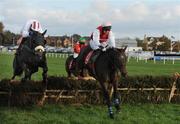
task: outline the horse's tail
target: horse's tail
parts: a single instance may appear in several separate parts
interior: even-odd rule
[[[18,76],[22,75],[23,71],[22,67],[18,61],[18,55],[15,55],[15,57],[13,61],[13,72],[15,76],[18,75]]]

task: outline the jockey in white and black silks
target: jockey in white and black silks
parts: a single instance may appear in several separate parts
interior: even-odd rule
[[[32,20],[28,20],[23,27],[20,33],[20,37],[17,41],[17,43],[19,46],[18,50],[19,50],[23,41],[23,38],[25,38],[31,35],[31,31],[35,31],[40,33],[44,33],[43,32],[41,25],[39,21],[34,19],[30,19]]]
[[[76,70],[77,74],[80,74],[80,72],[82,69],[84,64],[83,63],[85,62],[83,62],[88,53],[93,50],[96,51],[106,51],[106,49],[110,48],[114,48],[115,46],[115,38],[113,32],[111,30],[112,26],[110,22],[105,22],[107,23],[104,23],[96,28],[96,29],[91,35],[91,40],[89,41],[89,45],[82,50],[77,58],[77,60],[76,60],[78,64],[76,64]]]

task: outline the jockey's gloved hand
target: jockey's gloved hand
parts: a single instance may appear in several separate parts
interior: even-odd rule
[[[112,49],[113,47],[114,46],[109,46],[109,45],[105,48],[108,49]]]
[[[106,47],[100,45],[99,48],[101,51],[105,52],[106,51]]]
[[[99,48],[100,49],[102,50],[104,47],[100,45]]]
[[[106,50],[105,46],[102,50],[104,53]]]

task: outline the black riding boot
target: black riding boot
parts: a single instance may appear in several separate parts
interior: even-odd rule
[[[94,51],[91,59],[91,63],[94,63],[99,56],[101,52],[101,50],[99,49],[95,50]]]
[[[76,58],[73,58],[72,63],[70,70],[72,71],[75,70],[76,64]]]
[[[16,51],[15,55],[20,55],[22,49],[23,43],[24,45],[25,38],[23,38],[20,44],[19,45],[19,46]]]

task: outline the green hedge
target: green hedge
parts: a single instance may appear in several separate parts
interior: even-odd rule
[[[1,102],[0,104],[7,104],[7,101],[11,101],[11,105],[17,105],[15,104],[23,105],[32,104],[36,104],[38,100],[42,97],[45,88],[45,84],[44,84],[40,81],[29,81],[21,83],[19,81],[11,83],[9,79],[4,79],[0,81],[0,91],[2,91],[11,92],[10,97],[6,95],[0,95]],[[90,93],[79,94],[77,98],[73,100],[67,101],[71,103],[75,102],[99,104],[103,103],[102,94],[103,93],[95,91],[100,89],[100,86],[98,82],[94,80],[79,80],[69,79],[65,77],[58,77],[50,76],[52,77],[48,77],[48,80],[47,89],[53,90],[51,89],[71,90],[69,91],[76,90],[92,90],[92,92]],[[122,88],[139,88],[141,89],[146,88],[150,88],[154,87],[159,88],[171,88],[174,80],[172,77],[162,76],[134,76],[126,78],[122,78],[119,82],[119,87]],[[122,103],[123,102],[133,103],[136,102],[142,102],[140,103],[147,102],[157,103],[164,102],[168,102],[168,98],[170,91],[145,91],[139,90],[137,91],[120,91]],[[38,92],[42,93],[42,94],[38,95],[28,95],[28,92]],[[172,98],[172,102],[180,102],[180,97]],[[177,92],[179,92],[180,86],[180,79],[178,79],[176,84],[178,89]]]
[[[172,77],[162,76],[130,76],[132,77],[125,78],[121,78],[121,80],[119,82],[119,87],[123,87],[144,88],[154,87],[169,88],[171,87],[174,80]],[[58,77],[50,76],[52,77],[48,77],[48,89],[57,89],[74,90],[78,89],[79,90],[92,90],[99,89],[100,87],[98,82],[93,80],[81,80],[69,79],[65,77]],[[33,92],[38,91],[42,91],[44,87],[43,88],[44,84],[40,81],[29,81],[22,83],[19,82],[19,81],[12,83],[11,84],[9,79],[4,79],[0,81],[0,91],[9,91],[10,88],[13,91],[31,91]],[[179,78],[176,84],[178,88],[180,87]]]

